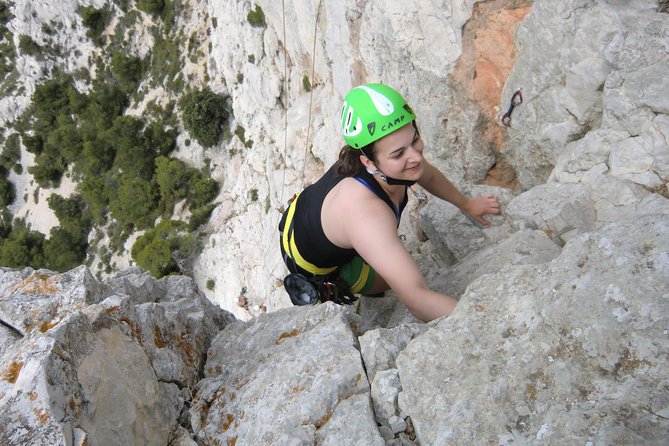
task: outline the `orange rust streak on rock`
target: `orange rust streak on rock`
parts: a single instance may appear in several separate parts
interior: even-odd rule
[[[499,99],[506,81],[512,70],[517,56],[514,39],[517,28],[531,9],[531,4],[523,7],[490,12],[485,19],[485,25],[475,30],[473,39],[475,58],[475,73],[470,96],[481,106],[482,113],[495,120],[499,104]]]
[[[474,7],[471,18],[463,30],[463,48],[462,53],[455,66],[451,77],[453,86],[461,97],[466,98],[477,105],[480,111],[482,122],[477,136],[481,144],[492,148],[501,155],[504,151],[505,135],[503,127],[499,125],[498,120],[501,114],[508,108],[508,104],[500,104],[503,89],[516,61],[517,53],[514,37],[517,29],[533,6],[524,0],[494,0],[489,2],[477,3]],[[483,183],[510,188],[515,188],[515,172],[498,156],[497,170],[492,170]]]
[[[168,346],[168,345],[163,339],[162,335],[158,326],[156,325],[154,328],[154,342],[157,348],[164,348]]]
[[[33,412],[37,418],[41,426],[44,426],[50,417],[50,416],[49,412],[39,408],[35,408],[34,407]]]
[[[233,423],[234,421],[234,417],[230,414],[226,414],[225,420],[223,424],[223,430],[224,432],[228,430]]]
[[[12,287],[10,292],[21,292],[28,295],[45,294],[52,294],[59,291],[58,285],[62,277],[58,275],[49,276],[45,274],[35,272]]]
[[[300,329],[295,329],[289,332],[285,332],[280,335],[277,341],[275,341],[275,345],[277,345],[287,338],[296,336],[300,333]]]
[[[39,330],[40,332],[44,333],[52,328],[57,325],[58,325],[59,322],[55,322],[53,321],[49,322],[45,321],[43,321],[40,323]]]
[[[330,410],[320,419],[313,424],[318,428],[320,428],[325,425],[329,421],[333,414],[333,410]]]
[[[12,384],[16,383],[21,370],[24,364],[21,362],[12,361],[9,366],[3,374],[2,379]]]

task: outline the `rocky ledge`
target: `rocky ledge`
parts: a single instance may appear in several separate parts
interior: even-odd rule
[[[60,275],[45,270],[2,270],[0,277],[0,352],[2,356],[0,375],[0,444],[150,445],[332,445],[351,444],[380,445],[509,444],[665,444],[669,438],[669,333],[669,220],[660,213],[608,224],[570,239],[562,250],[551,248],[544,232],[527,230],[514,234],[518,250],[512,256],[508,240],[484,248],[488,259],[505,255],[510,260],[494,274],[482,274],[468,285],[453,315],[430,324],[415,323],[393,297],[366,300],[357,308],[327,304],[304,308],[286,308],[242,323],[208,301],[189,278],[177,276],[156,280],[140,270],[129,270],[102,284],[94,279],[84,266]],[[457,276],[459,267],[484,268],[480,255],[470,255],[448,272]]]

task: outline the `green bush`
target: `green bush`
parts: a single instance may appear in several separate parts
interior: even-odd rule
[[[64,173],[67,169],[67,164],[65,159],[55,150],[41,152],[35,159],[36,164],[28,168],[28,172],[32,175],[37,183],[42,187],[49,188],[58,187],[61,179]]]
[[[22,139],[27,151],[36,155],[40,154],[43,150],[44,146],[44,140],[40,136],[36,135],[31,135],[23,134]]]
[[[60,223],[58,227],[53,228],[50,233],[50,237],[44,242],[44,259],[46,268],[62,272],[73,268],[83,263],[86,257],[88,246],[88,235],[92,226],[88,211],[85,202],[81,196],[75,194],[67,199],[55,194],[49,197],[48,202],[49,207],[53,210]]]
[[[44,257],[44,267],[50,270],[64,272],[82,264],[86,257],[86,252],[88,245],[86,239],[73,234],[65,228],[57,227],[51,230],[49,239],[45,240],[43,245]]]
[[[111,61],[111,70],[113,74],[118,80],[123,90],[127,93],[135,92],[143,76],[143,68],[141,59],[135,56],[130,56],[121,51],[117,51],[113,53]]]
[[[199,171],[195,171],[191,178],[189,191],[188,194],[188,199],[191,209],[199,208],[208,204],[216,197],[219,191],[219,184],[214,180],[206,176]]]
[[[151,227],[158,214],[159,193],[155,184],[149,181],[136,177],[122,177],[118,182],[118,188],[109,197],[109,210],[114,218],[122,225],[132,226],[137,229],[142,229]]]
[[[255,10],[251,10],[247,15],[248,23],[255,27],[266,27],[265,16],[263,11],[259,5],[256,5]]]
[[[216,204],[210,204],[194,209],[191,213],[191,217],[188,226],[189,231],[194,231],[198,229],[202,225],[208,221],[212,211],[216,208]]]
[[[73,112],[70,106],[70,99],[71,79],[57,75],[52,79],[50,79],[37,86],[32,96],[34,121],[32,127],[34,134],[45,140],[50,132],[57,127],[57,120],[58,116],[70,116]]]
[[[154,15],[160,15],[165,7],[165,0],[137,0],[137,8],[142,11]]]
[[[10,9],[12,5],[10,2],[4,1],[0,3],[0,25],[4,26],[5,25],[14,18],[14,15],[12,14]],[[0,35],[1,39],[2,35]]]
[[[157,278],[170,274],[180,272],[179,261],[195,256],[197,249],[197,243],[195,237],[186,232],[187,225],[183,222],[170,220],[165,220],[137,239],[131,251],[132,257],[139,266],[149,271]]]
[[[128,12],[130,0],[115,0],[115,2],[123,12]]]
[[[214,93],[208,88],[191,91],[183,96],[179,103],[179,107],[182,114],[185,127],[198,142],[204,147],[212,147],[218,143],[223,133],[223,126],[227,124],[228,114],[226,106],[226,99],[222,96]]]
[[[91,5],[86,7],[79,7],[77,11],[80,16],[81,16],[83,25],[88,28],[87,35],[97,46],[103,46],[105,37],[102,35],[112,16],[111,11],[107,8],[97,9]]]
[[[47,150],[55,149],[67,163],[73,163],[79,160],[83,147],[83,142],[80,134],[72,118],[64,115],[59,115],[56,120],[56,128],[51,131],[46,139]]]
[[[159,187],[160,193],[163,199],[169,198],[171,202],[182,199],[187,196],[192,175],[190,170],[184,163],[179,160],[162,156],[155,159],[156,169],[155,180]]]
[[[84,142],[83,146],[81,159],[76,163],[75,168],[76,173],[85,177],[93,177],[104,174],[112,168],[115,156],[115,151],[112,143],[104,139],[89,140]]]
[[[165,157],[158,157],[156,160],[156,169],[155,180],[158,185],[160,191],[161,199],[163,203],[162,207],[166,212],[170,213],[175,202],[184,198],[188,199],[189,206],[193,213],[198,209],[206,207],[218,193],[219,189],[218,183],[198,170],[187,166],[179,160]],[[212,209],[210,209],[205,217],[201,215],[197,218],[207,218]]]
[[[15,197],[15,190],[14,186],[6,177],[6,172],[0,168],[0,208],[3,208],[9,205],[14,201]]]
[[[0,43],[0,79],[4,79],[7,74],[11,73],[14,69],[14,60],[16,55],[15,48],[11,39],[11,32],[8,31],[4,32],[7,39],[7,41]],[[0,25],[0,34],[3,34],[2,29],[5,25]],[[2,40],[2,36],[0,36],[0,40]]]
[[[141,120],[131,116],[120,116],[114,119],[113,126],[104,133],[102,139],[114,148],[115,153],[114,166],[120,172],[127,176],[137,177],[146,180],[152,179],[154,168],[154,155],[153,148],[148,145],[143,132],[145,123]]]
[[[153,122],[147,125],[144,132],[145,141],[152,149],[156,157],[167,155],[174,150],[177,133],[175,129],[166,128],[166,122]]]
[[[0,167],[1,167],[8,171],[18,163],[19,163],[21,154],[20,147],[20,141],[18,133],[12,133],[7,139],[4,144],[4,147],[0,156]]]
[[[181,51],[178,41],[172,39],[163,35],[163,33],[155,33],[150,66],[150,73],[155,85],[180,93],[176,87],[178,76],[184,66],[180,57]]]
[[[75,194],[68,198],[65,198],[57,194],[53,194],[47,200],[49,208],[53,210],[61,225],[62,226],[67,226],[79,233],[84,232],[88,233],[90,229],[91,223],[87,210],[85,201],[81,195]]]
[[[100,176],[89,176],[82,181],[79,186],[79,191],[83,199],[92,218],[99,223],[103,223],[106,215],[109,201],[109,196],[113,189],[109,187],[111,180],[101,174]]]
[[[206,282],[206,288],[209,290],[213,290],[215,287],[215,280],[213,279],[208,279]]]
[[[25,35],[21,35],[19,39],[19,48],[21,53],[37,57],[43,54],[43,48],[39,45],[29,36]]]
[[[13,226],[7,237],[1,242],[0,249],[0,265],[12,268],[18,268],[31,267],[36,269],[42,267],[44,263],[43,247],[45,236],[39,232],[30,230],[26,224],[19,220]]]

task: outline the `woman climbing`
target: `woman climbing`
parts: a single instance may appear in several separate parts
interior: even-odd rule
[[[339,303],[353,303],[357,294],[375,294],[392,288],[414,316],[425,322],[451,313],[457,302],[454,298],[430,290],[416,264],[405,248],[397,233],[401,214],[408,200],[408,187],[417,183],[430,193],[455,205],[481,224],[487,225],[484,214],[498,214],[500,208],[497,199],[491,196],[465,198],[443,174],[423,158],[424,143],[420,136],[413,111],[398,92],[384,84],[367,84],[352,89],[346,96],[340,113],[341,127],[346,145],[341,149],[338,161],[315,183],[305,189],[295,197],[284,214],[279,226],[282,255],[291,274],[286,277],[284,284],[294,304],[303,305],[329,300]]]

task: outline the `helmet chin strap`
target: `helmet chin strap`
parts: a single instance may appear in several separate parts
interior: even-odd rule
[[[409,186],[407,187],[413,186],[416,182],[417,181],[411,180],[402,180],[389,177],[388,177],[383,173],[379,170],[377,169],[376,173],[380,175],[384,182],[385,182],[389,185],[398,185]]]
[[[360,150],[364,157],[374,165],[374,170],[367,168],[368,173],[373,174],[379,174],[383,181],[392,186],[399,185],[410,187],[414,185],[417,182],[413,180],[401,180],[386,176],[376,165],[367,155],[361,148]]]
[[[383,181],[390,185],[401,185],[410,187],[414,185],[417,181],[409,180],[403,180],[392,178],[387,176],[382,172],[375,165],[375,169],[366,168],[367,172],[373,175],[375,174],[379,174]]]

